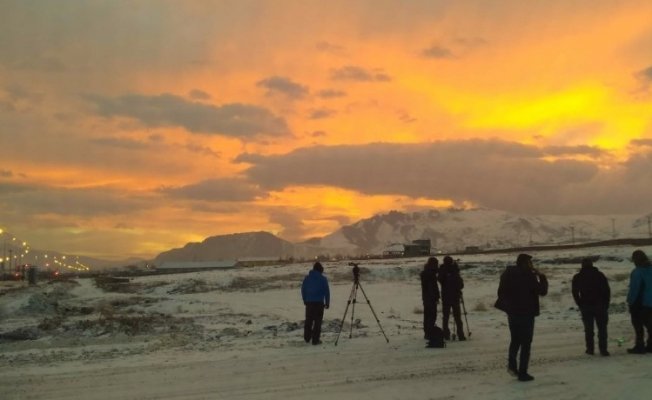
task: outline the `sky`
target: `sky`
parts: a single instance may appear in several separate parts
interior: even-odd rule
[[[151,257],[162,251],[214,235],[265,230],[294,242],[324,235],[376,213],[452,207],[483,207],[525,214],[646,214],[652,210],[652,1],[536,0],[399,1],[231,0],[91,0],[38,1],[0,0],[0,227],[30,242],[32,247],[103,258]]]

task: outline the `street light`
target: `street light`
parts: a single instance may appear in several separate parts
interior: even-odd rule
[[[4,230],[0,228],[0,235],[4,236],[3,237],[3,256],[0,264],[2,272],[3,273],[5,272],[5,268],[6,252],[6,236]]]

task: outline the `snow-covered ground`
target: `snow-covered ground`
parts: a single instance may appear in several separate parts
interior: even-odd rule
[[[530,371],[536,378],[535,382],[519,383],[505,372],[508,331],[504,314],[493,308],[500,273],[517,255],[472,255],[459,260],[466,286],[464,294],[471,334],[468,342],[450,342],[445,349],[424,349],[419,274],[425,258],[361,261],[363,287],[389,339],[387,344],[362,293],[358,293],[352,330],[348,313],[337,347],[334,343],[352,286],[351,267],[344,262],[324,263],[332,294],[331,309],[326,309],[321,346],[306,345],[302,337],[303,306],[298,290],[309,265],[277,266],[134,278],[129,283],[101,289],[90,279],[54,283],[41,282],[33,288],[10,282],[0,283],[0,399],[378,399],[542,399],[644,399],[652,392],[652,355],[630,356],[625,349],[632,345],[633,333],[624,303],[631,266],[631,246],[534,253],[536,265],[550,277],[549,295],[542,299],[542,315],[537,318]],[[596,264],[608,277],[613,292],[609,328],[611,357],[585,356],[581,322],[570,293],[570,279],[579,267],[581,257],[600,256]],[[651,256],[652,247],[643,249]]]

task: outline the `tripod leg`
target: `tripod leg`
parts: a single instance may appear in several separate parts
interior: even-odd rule
[[[467,316],[467,312],[464,301],[463,296],[462,294],[460,297],[460,298],[463,311],[466,324],[467,331],[467,335],[470,339],[471,333],[470,328],[468,322]]]
[[[349,338],[352,338],[352,332],[354,320],[355,307],[356,303],[358,285],[360,285],[356,282],[355,281],[354,285],[352,301],[352,310],[351,317],[350,330],[350,334]]]
[[[376,321],[377,322],[380,329],[387,342],[389,344],[389,340],[383,329],[381,324],[372,306],[370,301],[365,292],[361,284],[359,284],[359,286],[369,306]]]
[[[356,298],[355,297],[355,292],[354,292],[356,288],[354,284],[348,300],[347,303],[339,328],[335,343],[335,346],[337,346],[339,339],[343,326],[348,310],[349,306],[351,303],[352,299]]]

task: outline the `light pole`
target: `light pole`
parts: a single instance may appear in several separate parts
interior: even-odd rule
[[[1,263],[1,268],[3,274],[5,271],[6,249],[6,237],[5,233],[3,229],[0,229],[0,235],[4,236],[3,237],[3,255]]]

